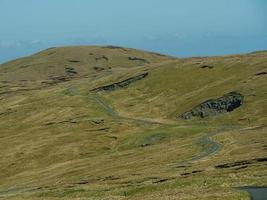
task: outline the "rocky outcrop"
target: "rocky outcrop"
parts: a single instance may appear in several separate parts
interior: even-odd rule
[[[132,61],[136,61],[143,62],[149,64],[150,62],[145,59],[136,57],[128,57],[128,60]]]
[[[106,46],[105,46],[101,48],[115,49],[119,49],[125,51],[127,51],[127,49],[119,46],[115,46],[110,45]]]
[[[242,105],[244,101],[244,96],[241,94],[237,92],[231,92],[217,99],[211,99],[204,102],[197,106],[191,110],[182,114],[178,117],[185,119],[190,119],[195,117],[206,118],[204,117],[215,116],[223,113],[230,112],[231,112]]]
[[[267,72],[260,72],[254,75],[258,76],[267,75]]]
[[[97,57],[95,59],[96,61],[103,60],[108,61],[110,59],[104,55],[103,56]]]
[[[76,75],[77,74],[79,73],[72,67],[65,67],[65,71],[67,75],[72,76]]]
[[[96,88],[90,91],[96,92],[105,91],[112,91],[122,88],[126,87],[135,82],[144,78],[148,75],[148,72],[141,74],[127,79],[119,82],[104,86]]]
[[[98,72],[105,70],[105,68],[104,67],[94,66],[93,69]]]
[[[203,69],[208,68],[209,69],[213,69],[214,67],[215,66],[208,65],[204,65],[200,67]]]
[[[60,83],[69,81],[71,80],[67,77],[63,76],[53,76],[55,77],[50,77],[50,80],[48,81],[43,81],[42,83],[51,85]]]
[[[81,61],[77,60],[68,60],[68,62],[75,63],[79,63]]]
[[[249,160],[243,160],[230,163],[228,163],[217,165],[214,167],[219,169],[230,168],[244,166],[245,166],[257,163],[266,162],[267,162],[267,157],[263,157],[261,158],[257,158]]]

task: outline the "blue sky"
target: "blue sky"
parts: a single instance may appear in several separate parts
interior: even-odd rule
[[[0,0],[0,62],[31,54],[42,49],[53,46],[76,45],[103,45],[107,44],[120,45],[164,53],[180,57],[193,56],[216,55],[247,52],[267,49],[267,0],[261,0],[140,0],[44,0]]]

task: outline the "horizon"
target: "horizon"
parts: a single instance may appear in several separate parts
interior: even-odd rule
[[[198,58],[213,57],[218,57],[229,56],[240,55],[244,55],[254,53],[263,52],[267,51],[267,47],[266,49],[251,51],[235,53],[224,54],[220,54],[216,55],[217,54],[211,55],[203,55],[197,56],[199,55],[185,56],[179,56],[163,53],[162,52],[137,48],[135,48],[124,46],[111,45],[107,44],[101,45],[94,44],[90,45],[79,45],[53,46],[36,51],[29,54],[17,57],[13,59],[7,60],[3,62],[0,61],[0,64],[3,64],[14,60],[32,56],[43,51],[49,50],[49,49],[53,48],[57,48],[76,47],[94,47],[92,46],[100,47],[111,46],[123,48],[133,49],[146,52],[155,53],[161,54],[161,55],[173,57],[178,59],[181,58],[195,58],[200,57]]]
[[[0,36],[0,63],[30,55],[45,49],[56,46],[58,47],[65,46],[111,45],[146,50],[177,57],[215,56],[247,53],[267,49],[267,15],[265,11],[267,7],[267,2],[263,0],[252,1],[248,0],[238,0],[234,2],[227,0],[217,2],[206,0],[200,2],[193,0],[188,1],[182,0],[177,1],[169,0],[163,2],[159,0],[150,0],[143,2],[139,0],[129,5],[129,1],[118,0],[111,2],[93,0],[89,2],[81,0],[74,2],[66,2],[62,0],[39,2],[30,0],[26,3],[16,0],[0,0],[0,18],[7,19],[0,22],[1,31]]]

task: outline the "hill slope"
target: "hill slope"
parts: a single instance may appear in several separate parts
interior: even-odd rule
[[[8,199],[153,199],[241,199],[249,196],[233,188],[251,184],[261,186],[267,185],[266,168],[267,151],[266,146],[267,83],[266,79],[267,69],[267,52],[257,52],[249,54],[218,57],[206,57],[179,59],[158,54],[114,46],[98,47],[83,47],[52,48],[30,56],[0,65],[0,198]],[[200,106],[212,99],[222,101],[222,97],[231,92],[236,92],[244,98],[243,104],[230,112],[220,112],[213,116],[197,117],[187,120],[179,117],[184,113]]]

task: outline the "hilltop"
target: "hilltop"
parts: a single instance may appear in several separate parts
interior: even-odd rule
[[[209,57],[179,58],[129,48],[110,46],[79,46],[71,47],[51,48],[30,56],[5,63],[0,66],[0,198],[14,200],[27,199],[34,200],[47,199],[51,200],[66,199],[225,199],[247,199],[249,195],[234,188],[250,185],[266,186],[267,138],[266,132],[267,110],[267,51],[263,51],[240,55]]]

